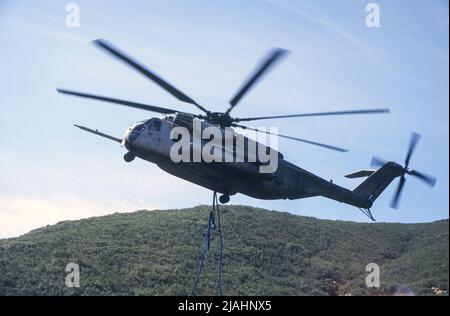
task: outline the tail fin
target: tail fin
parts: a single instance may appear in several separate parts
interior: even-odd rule
[[[352,191],[371,203],[373,203],[379,196],[388,186],[393,180],[403,174],[403,168],[399,165],[393,162],[389,162],[384,164],[381,168],[374,172],[363,182],[355,189]]]
[[[367,177],[371,175],[376,171],[372,170],[360,170],[362,171],[355,172],[351,174],[345,175],[346,178],[355,179],[353,178]]]

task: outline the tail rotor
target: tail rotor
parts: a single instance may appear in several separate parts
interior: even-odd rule
[[[406,181],[406,175],[410,175],[416,178],[431,187],[434,187],[437,181],[435,177],[426,174],[418,171],[409,169],[410,162],[413,154],[416,148],[421,136],[416,133],[412,133],[409,146],[405,160],[404,165],[402,168],[399,183],[395,192],[390,206],[395,209],[398,209],[401,197]],[[371,163],[372,167],[380,167],[386,163],[384,160],[377,157],[373,157]]]

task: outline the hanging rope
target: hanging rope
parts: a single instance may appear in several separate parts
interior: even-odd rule
[[[197,272],[193,287],[191,291],[191,296],[195,296],[195,292],[197,288],[202,273],[204,268],[204,262],[205,258],[209,255],[210,249],[211,227],[214,231],[216,229],[215,218],[217,212],[218,228],[219,237],[218,241],[219,245],[219,249],[217,269],[217,290],[219,295],[222,295],[223,291],[222,284],[223,286],[222,277],[222,255],[223,245],[222,232],[220,220],[220,212],[218,204],[217,194],[214,190],[213,197],[212,209],[210,212],[208,220],[208,224],[206,229],[205,234],[202,250],[200,255],[199,266],[198,272]]]
[[[217,268],[217,289],[220,296],[222,296],[223,291],[222,272],[222,261],[223,249],[222,228],[221,230],[220,212],[219,205],[216,192],[214,192],[213,201],[214,199],[213,207],[213,211],[215,208],[217,215],[217,219],[219,235],[219,252]]]
[[[199,268],[196,277],[193,287],[191,291],[191,296],[195,296],[195,291],[199,282],[201,274],[203,270],[204,266],[204,262],[205,256],[206,258],[209,253],[210,247],[210,240],[211,226],[212,228],[213,224],[215,229],[214,219],[213,221],[214,213],[211,211],[209,215],[208,224],[206,229],[205,234],[202,250],[200,256]]]

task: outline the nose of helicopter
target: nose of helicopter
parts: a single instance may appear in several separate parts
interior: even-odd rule
[[[129,140],[130,128],[128,128],[123,134],[121,144],[121,146],[125,146],[128,150],[128,148],[130,144]]]
[[[123,135],[121,144],[129,151],[131,151],[133,150],[132,145],[135,141],[139,134],[137,131],[136,132],[132,126],[125,131]]]
[[[137,124],[133,126],[130,126],[124,133],[123,138],[122,136],[123,141],[123,145],[127,146],[127,144],[130,145],[134,143],[137,138],[141,133],[143,128],[143,124]]]
[[[130,139],[131,128],[127,128],[123,134],[122,138],[123,142],[128,141],[128,142],[130,141],[129,137]]]

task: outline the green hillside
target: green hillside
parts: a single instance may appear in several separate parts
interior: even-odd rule
[[[449,220],[423,224],[368,224],[323,220],[242,206],[223,206],[222,222],[224,237],[224,295],[352,295],[407,294],[432,295],[435,287],[448,291]],[[188,209],[143,211],[65,222],[35,230],[18,238],[0,240],[0,295],[183,295],[189,293],[198,267],[198,258],[209,210],[206,205]],[[212,238],[212,249],[199,285],[198,295],[215,295],[215,277],[217,240],[215,232]],[[366,265],[373,262],[381,266],[381,289],[375,291],[365,288]],[[79,264],[81,271],[81,287],[68,289],[65,284],[65,267],[70,261]]]

